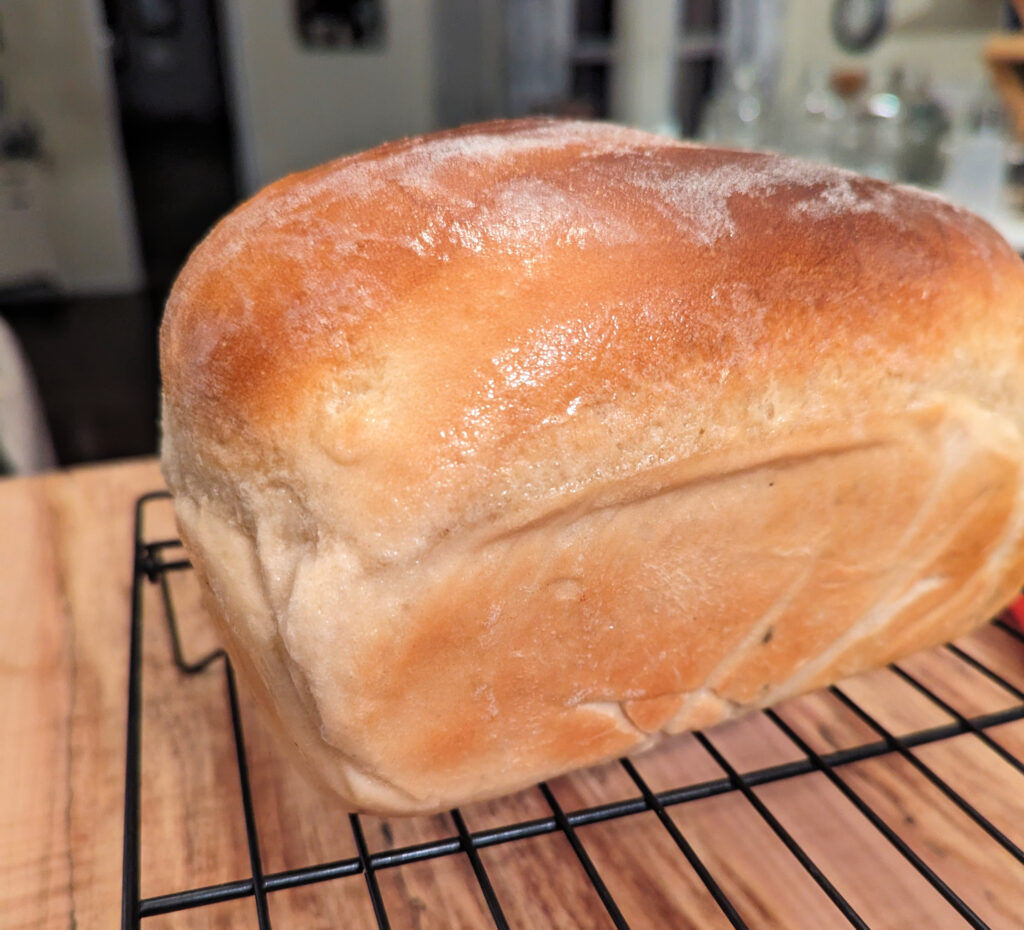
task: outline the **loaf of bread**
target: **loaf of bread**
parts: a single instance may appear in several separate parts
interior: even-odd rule
[[[354,810],[428,811],[520,788],[825,684],[967,632],[1009,601],[1024,577],[1024,264],[984,221],[931,195],[783,157],[692,146],[609,125],[538,120],[493,123],[397,142],[278,181],[235,210],[195,250],[170,296],[162,329],[163,463],[184,540],[240,676],[308,769]]]

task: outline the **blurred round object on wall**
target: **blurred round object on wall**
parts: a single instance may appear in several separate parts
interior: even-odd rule
[[[857,53],[870,51],[887,35],[921,35],[962,31],[996,29],[1004,15],[1004,0],[872,0],[833,0],[831,11],[831,25],[833,37],[839,46],[848,52]]]
[[[838,44],[847,51],[860,52],[869,49],[880,39],[886,30],[889,4],[884,0],[834,0],[831,19],[833,36]]]

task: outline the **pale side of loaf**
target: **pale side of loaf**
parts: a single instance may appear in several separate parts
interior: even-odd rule
[[[538,121],[489,124],[393,144],[276,182],[221,222],[196,250],[171,294],[162,331],[164,466],[184,539],[240,674],[314,774],[356,810],[432,810],[518,788],[558,773],[644,748],[665,734],[705,726],[963,634],[1008,602],[1024,576],[1024,265],[984,222],[931,196],[788,159],[684,145],[605,125]]]

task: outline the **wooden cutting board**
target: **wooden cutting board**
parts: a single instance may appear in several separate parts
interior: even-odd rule
[[[108,928],[119,926],[126,691],[134,499],[161,484],[154,462],[143,461],[0,483],[0,754],[0,928]],[[143,590],[144,650],[141,885],[144,898],[247,877],[251,874],[221,670],[183,678],[171,661],[159,590],[148,583]],[[872,928],[966,926],[943,899],[823,775],[814,773],[761,786],[755,793]],[[906,760],[891,753],[840,769],[847,783],[993,928],[1024,928],[1024,866],[988,836]],[[751,928],[821,928],[850,926],[747,800],[733,792],[668,808],[670,816]],[[624,917],[633,928],[728,927],[726,919],[655,814],[647,812],[578,829],[578,837]],[[269,874],[356,855],[348,817],[292,767],[242,702],[263,868]],[[552,833],[480,851],[501,909],[513,927],[611,927],[612,922],[565,836]],[[489,927],[494,925],[467,855],[460,853],[377,873],[381,892],[393,928]],[[1013,842],[1024,847],[1024,776],[970,734],[916,749],[916,755],[985,814]],[[274,928],[376,927],[364,877],[354,876],[268,895]],[[887,669],[850,682],[843,690],[896,734],[950,723],[946,713]],[[1016,699],[945,650],[908,660],[905,667],[963,713],[974,715],[1016,706]],[[872,733],[833,697],[817,693],[785,704],[779,714],[820,752],[872,741]],[[779,729],[760,713],[709,732],[713,744],[740,772],[803,757]],[[634,762],[655,791],[721,777],[723,771],[692,736],[684,736]],[[614,764],[551,782],[552,794],[566,811],[637,796],[639,792],[622,767]],[[456,835],[448,814],[408,819],[361,818],[371,852]],[[145,928],[256,927],[253,899],[241,899],[143,920]],[[535,790],[463,810],[471,831],[552,815],[544,795]],[[187,653],[194,657],[215,645],[190,572],[169,576]],[[973,655],[1024,687],[1024,648],[1001,629],[987,628],[961,644]],[[989,731],[1010,752],[1024,759],[1024,721]],[[174,535],[168,507],[151,513],[150,538]]]

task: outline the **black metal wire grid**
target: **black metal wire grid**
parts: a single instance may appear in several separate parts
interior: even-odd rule
[[[897,737],[839,687],[830,688],[829,693],[877,735],[876,741],[822,754],[810,746],[783,718],[770,709],[763,712],[804,758],[741,774],[702,732],[694,736],[726,776],[670,790],[654,791],[629,759],[619,761],[638,791],[634,798],[566,812],[546,783],[538,786],[551,812],[549,816],[471,833],[458,809],[450,812],[458,834],[440,840],[370,853],[359,816],[349,816],[357,856],[267,875],[263,870],[237,689],[231,664],[222,649],[190,662],[183,654],[168,578],[169,573],[190,569],[177,540],[146,541],[144,532],[146,507],[168,496],[162,492],[145,495],[137,503],[130,650],[123,862],[122,929],[139,928],[144,918],[247,897],[254,899],[255,925],[262,930],[271,928],[267,896],[276,891],[362,874],[378,929],[391,927],[376,873],[429,859],[459,855],[467,857],[495,928],[509,927],[479,850],[556,832],[565,837],[615,927],[630,926],[576,832],[582,826],[653,812],[732,926],[745,929],[748,925],[666,809],[670,807],[733,792],[744,797],[852,927],[867,928],[868,924],[752,789],[813,772],[821,773],[949,905],[952,920],[980,930],[989,926],[854,789],[842,773],[846,765],[887,754],[898,754],[1023,867],[1024,851],[912,750],[964,734],[971,734],[1022,775],[1024,763],[989,734],[989,729],[1024,718],[1024,690],[952,643],[944,648],[1012,696],[1015,703],[1006,709],[973,717],[965,716],[919,679],[896,664],[891,671],[946,714],[953,722]],[[251,869],[249,878],[144,898],[140,894],[140,835],[143,587],[148,583],[160,586],[175,664],[182,675],[199,675],[219,667],[225,678]],[[993,622],[1022,645],[1024,635],[1000,617]]]

